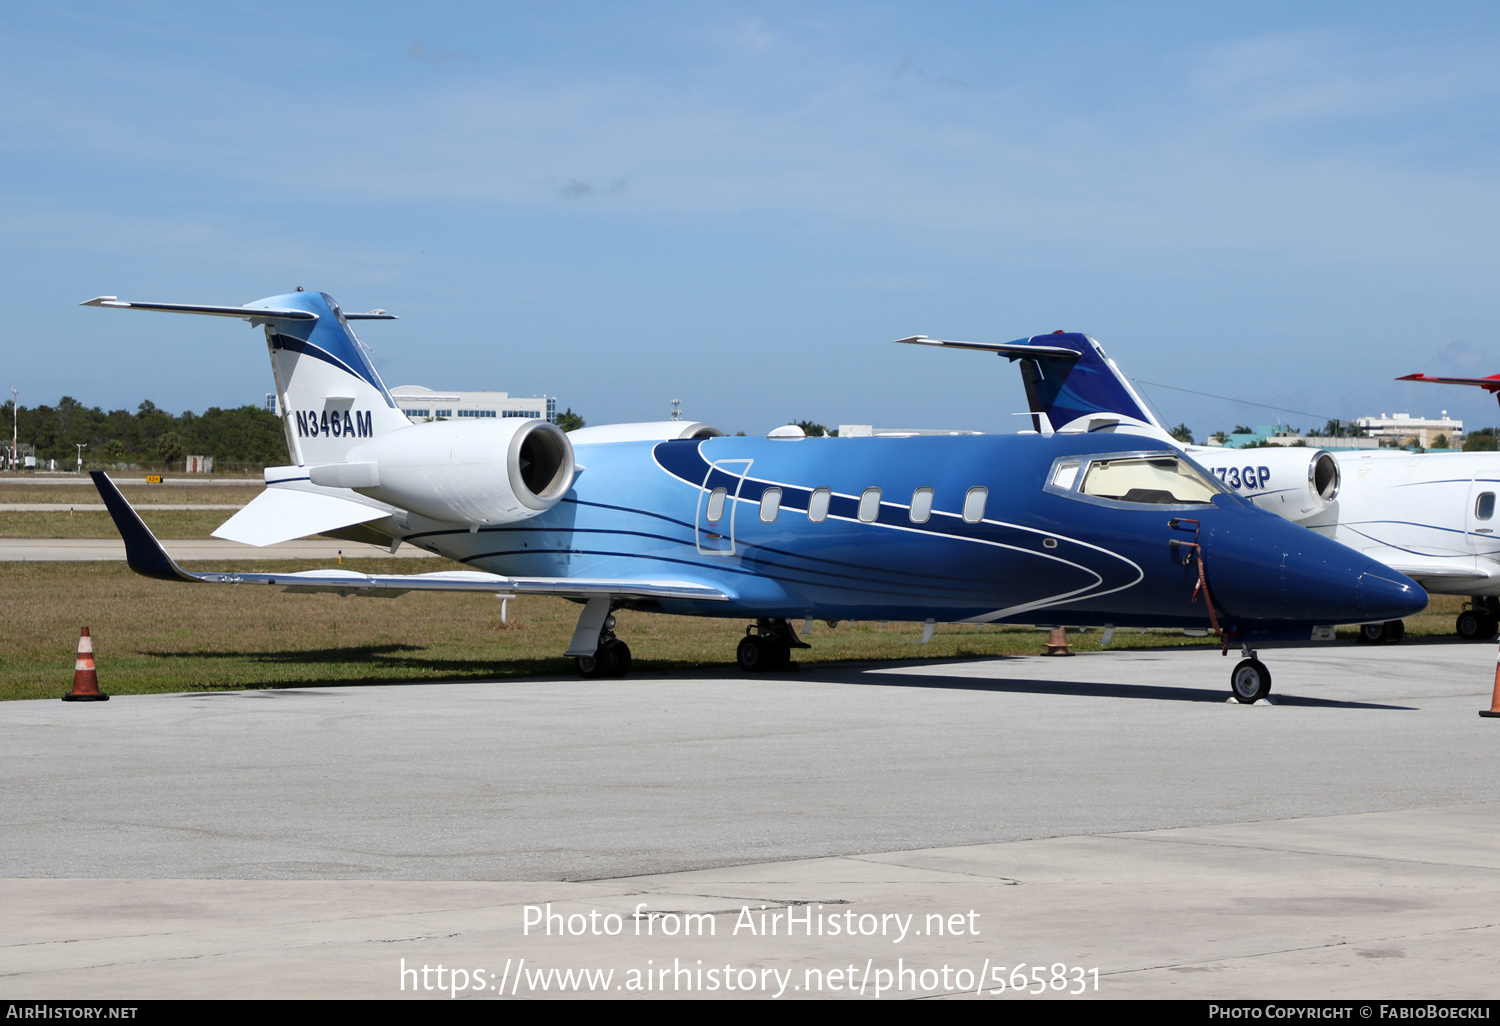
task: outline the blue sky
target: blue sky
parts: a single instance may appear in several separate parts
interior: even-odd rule
[[[71,395],[91,405],[132,408],[145,397],[172,411],[257,402],[271,386],[263,342],[238,323],[75,307],[91,296],[238,304],[303,286],[332,293],[347,309],[388,308],[402,320],[361,329],[388,383],[551,393],[593,422],[663,418],[675,396],[689,417],[755,433],[789,420],[1013,430],[1025,400],[1011,365],[991,357],[889,345],[906,334],[1002,341],[1059,328],[1089,332],[1138,379],[1167,420],[1207,432],[1284,417],[1294,426],[1381,412],[1454,413],[1474,427],[1500,422],[1494,399],[1474,390],[1394,383],[1404,372],[1500,374],[1496,247],[1500,234],[1500,8],[1484,4],[1296,3],[698,3],[280,4],[62,4],[13,6],[0,27],[0,272],[7,313],[0,353],[25,406]],[[1191,394],[1199,391],[1297,411],[1287,414]]]

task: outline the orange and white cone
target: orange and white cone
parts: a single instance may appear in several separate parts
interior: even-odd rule
[[[107,701],[110,696],[99,691],[91,638],[89,629],[86,625],[82,630],[77,652],[74,683],[72,692],[63,696],[63,701]]]
[[[1500,652],[1497,652],[1497,661],[1494,688],[1492,696],[1492,705],[1490,710],[1478,712],[1481,717],[1500,718]]]
[[[1062,627],[1057,627],[1052,630],[1046,645],[1048,656],[1068,656],[1072,654],[1066,638],[1066,630]]]

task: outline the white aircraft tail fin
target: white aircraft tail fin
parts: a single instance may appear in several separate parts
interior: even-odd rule
[[[112,296],[88,300],[84,305],[239,318],[264,327],[291,459],[299,466],[341,462],[350,448],[362,442],[410,425],[376,372],[367,349],[350,328],[349,321],[395,319],[383,311],[346,315],[326,293],[300,291],[257,301],[240,307],[122,301]]]

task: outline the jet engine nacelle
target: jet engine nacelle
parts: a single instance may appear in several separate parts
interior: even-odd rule
[[[464,420],[414,424],[352,447],[344,463],[312,467],[309,474],[314,484],[349,488],[379,501],[441,521],[477,526],[513,523],[534,517],[555,505],[569,489],[576,473],[572,445],[563,431],[547,421],[532,419]]]
[[[1341,482],[1339,466],[1334,456],[1325,450],[1300,447],[1258,447],[1251,449],[1193,449],[1192,456],[1211,471],[1227,486],[1259,507],[1295,522],[1302,522],[1315,518],[1337,498]]]

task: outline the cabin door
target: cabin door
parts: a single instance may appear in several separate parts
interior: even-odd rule
[[[729,556],[735,553],[735,517],[741,488],[753,460],[732,459],[719,461],[711,465],[700,490],[696,519],[697,550],[700,554]]]

